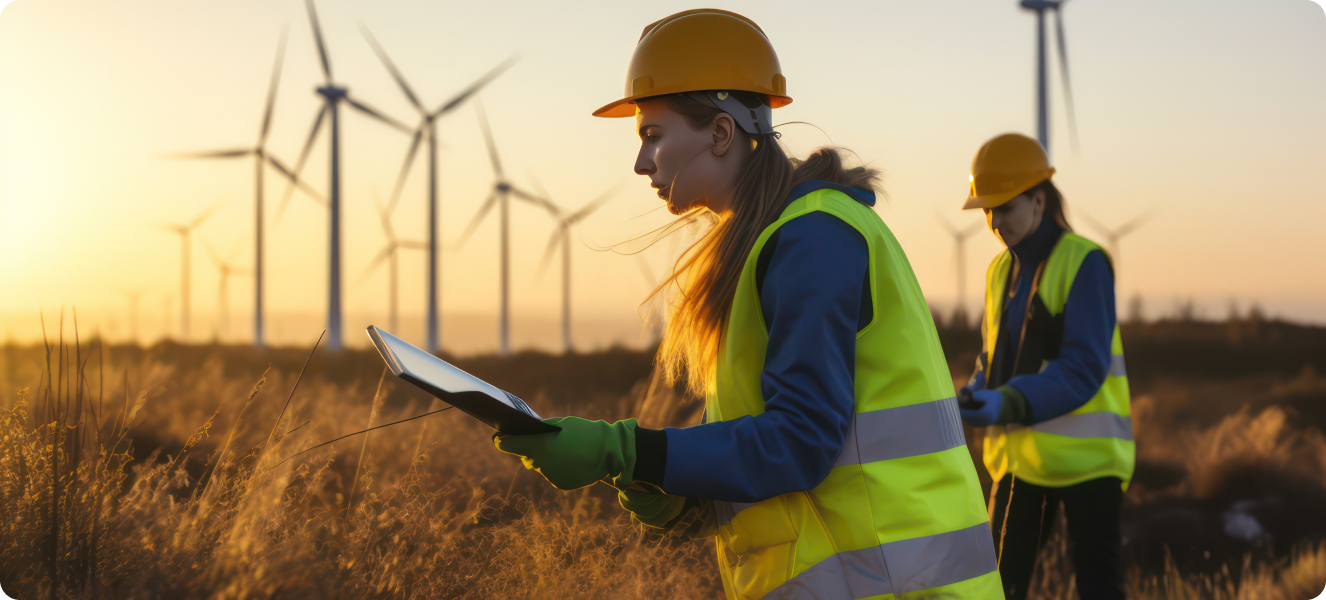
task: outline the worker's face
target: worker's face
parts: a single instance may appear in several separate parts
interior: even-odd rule
[[[1024,193],[997,207],[984,209],[988,226],[1006,246],[1011,247],[1016,245],[1039,227],[1044,209],[1044,195],[1042,191]]]
[[[729,114],[719,114],[708,127],[694,129],[683,115],[673,111],[665,101],[649,100],[637,103],[636,123],[641,145],[634,168],[635,173],[649,177],[651,185],[673,214],[681,214],[695,207],[706,207],[720,214],[729,210],[732,193],[749,148],[735,142],[746,138],[737,132],[735,123]]]

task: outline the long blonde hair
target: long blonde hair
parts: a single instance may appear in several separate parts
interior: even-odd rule
[[[656,357],[671,383],[684,377],[689,391],[698,396],[704,395],[715,373],[718,355],[739,279],[746,260],[760,234],[781,215],[793,187],[809,181],[822,180],[863,190],[873,190],[879,186],[880,171],[866,166],[844,168],[843,148],[827,146],[817,149],[804,160],[789,157],[772,134],[750,135],[739,131],[739,135],[755,141],[756,146],[743,167],[733,194],[731,212],[680,255],[670,276],[655,289],[651,296],[671,286],[675,289],[672,312]],[[680,94],[658,97],[697,128],[706,127],[721,113],[719,109]]]

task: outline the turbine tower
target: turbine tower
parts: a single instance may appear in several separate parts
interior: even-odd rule
[[[255,247],[253,272],[255,280],[254,291],[253,344],[260,347],[264,345],[264,175],[266,166],[271,166],[294,185],[316,199],[325,202],[318,193],[296,176],[295,172],[271,153],[266,146],[271,124],[274,105],[279,84],[286,45],[287,31],[283,28],[278,44],[277,55],[271,78],[257,142],[254,147],[178,154],[177,158],[229,159],[253,156],[254,160],[255,206]]]
[[[587,217],[609,200],[618,191],[614,189],[601,195],[577,211],[569,213],[552,202],[539,185],[541,197],[537,199],[530,199],[518,194],[521,199],[543,207],[557,222],[554,232],[550,238],[539,268],[540,273],[544,270],[560,244],[562,255],[562,291],[561,324],[564,353],[572,353],[570,298],[570,282],[571,256],[570,231],[573,226]]]
[[[385,260],[388,264],[389,270],[389,329],[394,334],[399,334],[398,311],[398,252],[402,249],[411,249],[428,250],[429,246],[425,243],[411,240],[401,240],[397,237],[391,222],[390,208],[383,206],[380,200],[375,202],[387,242],[386,246],[382,250],[366,268],[361,278],[365,279],[373,273]]]
[[[1037,139],[1048,154],[1050,149],[1049,140],[1049,130],[1046,34],[1045,11],[1053,11],[1055,20],[1056,38],[1059,55],[1059,61],[1072,142],[1076,152],[1077,136],[1074,109],[1072,98],[1066,52],[1066,45],[1062,17],[1062,6],[1066,0],[1020,0],[1020,7],[1036,12],[1037,42],[1036,92],[1037,106]]]
[[[398,85],[406,98],[420,115],[420,122],[414,130],[411,143],[387,206],[387,212],[393,212],[396,205],[420,144],[426,139],[428,151],[427,246],[426,348],[429,353],[436,354],[440,352],[440,333],[438,261],[438,231],[437,170],[438,166],[436,122],[439,118],[457,107],[507,69],[515,62],[514,56],[496,67],[432,111],[427,110],[379,43],[362,21],[358,28]]]
[[[347,88],[335,83],[313,0],[305,1],[325,83],[314,90],[324,98],[324,106],[315,119],[305,146],[293,172],[297,178],[325,119],[330,122],[329,179],[329,260],[327,320],[328,349],[337,350],[343,348],[342,323],[341,241],[340,148],[339,106],[342,101],[362,113],[403,132],[410,133],[410,128],[350,96]],[[292,187],[288,185],[286,194],[282,202],[282,211],[292,192]]]
[[[181,283],[181,302],[180,341],[188,342],[190,335],[190,247],[191,233],[205,222],[219,207],[219,203],[199,214],[191,221],[184,224],[162,225],[161,229],[181,235],[181,257],[182,262]]]
[[[966,309],[967,292],[966,287],[966,254],[965,245],[967,240],[981,230],[985,224],[980,222],[974,223],[965,228],[960,230],[954,226],[940,215],[936,214],[936,219],[945,230],[953,237],[955,245],[955,266],[957,281],[957,301],[953,316],[953,322],[960,322],[963,328],[969,327],[970,323]]]
[[[509,270],[509,198],[513,194],[522,199],[536,203],[544,202],[541,198],[515,187],[506,179],[498,153],[481,102],[476,98],[476,109],[494,172],[495,178],[490,194],[456,244],[457,249],[462,247],[495,204],[499,206],[500,258],[499,354],[506,355],[510,353]]]
[[[204,238],[204,245],[213,263],[218,270],[219,277],[218,296],[218,325],[216,337],[218,341],[229,335],[229,322],[228,281],[231,276],[249,274],[249,271],[234,264],[234,258],[240,249],[242,244],[236,244],[224,261],[211,245]]]

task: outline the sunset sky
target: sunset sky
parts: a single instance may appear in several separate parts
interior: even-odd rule
[[[219,202],[220,208],[193,239],[193,339],[210,340],[218,326],[218,275],[204,244],[251,269],[253,240],[253,162],[172,160],[170,153],[253,145],[282,26],[290,36],[268,148],[293,164],[320,105],[321,72],[302,1],[16,0],[0,12],[0,335],[25,342],[41,337],[38,316],[77,306],[82,327],[120,340],[129,335],[129,291],[143,290],[139,312],[143,341],[158,338],[179,312],[180,242],[160,225],[187,221]],[[1151,318],[1171,313],[1189,298],[1210,318],[1256,302],[1274,316],[1326,324],[1326,185],[1326,14],[1310,0],[1071,0],[1063,11],[1081,151],[1072,152],[1057,62],[1052,62],[1052,161],[1077,231],[1104,242],[1082,213],[1113,226],[1147,213],[1152,218],[1121,243],[1118,289],[1120,310],[1138,294]],[[962,228],[982,218],[961,210],[971,157],[984,140],[1008,130],[1034,135],[1034,17],[1011,0],[715,3],[756,20],[775,44],[794,104],[774,111],[775,122],[813,122],[782,127],[786,144],[799,154],[831,141],[885,170],[887,198],[876,209],[902,243],[930,302],[948,312],[956,299],[953,241],[936,222],[936,212]],[[427,106],[435,106],[511,55],[519,61],[481,94],[507,173],[516,184],[533,189],[537,178],[556,202],[573,209],[618,184],[623,191],[577,230],[578,238],[603,246],[667,221],[647,181],[631,172],[638,143],[631,119],[594,119],[590,111],[621,96],[628,58],[644,25],[696,3],[648,2],[434,2],[321,0],[317,4],[336,79],[360,99],[413,126],[418,118],[356,28],[359,19],[373,31]],[[440,121],[444,346],[467,353],[496,347],[497,228],[491,217],[462,249],[450,248],[485,198],[493,179],[472,102]],[[385,242],[372,198],[389,195],[409,137],[344,108],[342,124],[346,341],[362,345],[362,326],[386,323],[386,269],[361,277]],[[266,223],[269,332],[276,343],[307,343],[318,336],[326,304],[327,212],[298,193],[279,222],[275,216],[285,183],[268,170]],[[573,305],[582,347],[643,341],[636,311],[649,286],[636,259],[575,244]],[[553,223],[532,206],[513,206],[513,302],[516,347],[556,347],[559,273],[536,271]],[[413,250],[401,259],[402,338],[422,342],[424,258]],[[392,222],[402,238],[424,239],[426,164],[418,161]],[[985,265],[1001,246],[987,231],[968,243],[967,305],[977,311]],[[239,275],[229,283],[230,341],[249,340],[253,280]],[[327,137],[324,131],[303,175],[320,191],[327,188]],[[644,253],[656,274],[666,267],[666,243]]]

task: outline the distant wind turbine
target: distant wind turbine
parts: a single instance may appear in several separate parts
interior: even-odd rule
[[[327,342],[330,349],[337,350],[343,348],[342,323],[341,239],[340,146],[339,106],[341,102],[345,102],[358,111],[402,132],[411,133],[412,129],[349,95],[348,89],[335,83],[313,0],[306,0],[306,5],[325,81],[324,86],[316,88],[316,92],[324,97],[324,105],[315,119],[309,135],[293,171],[296,175],[300,173],[325,119],[330,121],[329,216],[329,261],[327,325]],[[277,215],[282,212],[292,193],[292,188],[289,184]]]
[[[140,299],[147,290],[142,288],[136,289],[122,289],[121,290],[128,300],[129,308],[129,332],[130,338],[135,346],[139,345],[141,341],[139,329],[139,313],[138,308]]]
[[[262,120],[256,144],[253,147],[177,154],[177,158],[226,159],[254,157],[255,209],[254,300],[253,345],[264,346],[264,175],[266,166],[271,166],[294,185],[318,201],[325,203],[325,199],[299,178],[291,168],[270,153],[265,144],[271,127],[273,110],[280,79],[287,38],[287,28],[283,27],[278,43],[277,56],[272,73]]]
[[[364,24],[360,22],[358,28],[401,89],[405,97],[420,114],[420,121],[413,133],[413,139],[407,152],[386,210],[393,212],[421,142],[426,139],[428,145],[427,260],[426,350],[436,355],[440,350],[440,333],[438,261],[438,224],[439,210],[437,198],[437,170],[438,166],[436,121],[445,114],[456,108],[516,62],[514,56],[496,67],[432,111],[427,110],[389,57],[384,49]]]
[[[540,273],[545,269],[560,242],[562,257],[562,314],[561,323],[564,352],[572,353],[570,300],[571,238],[570,231],[573,226],[597,210],[617,193],[617,188],[606,192],[590,202],[576,212],[567,212],[551,201],[546,193],[536,182],[542,197],[537,199],[529,199],[523,196],[517,196],[524,200],[543,207],[557,222],[554,232],[550,238],[539,268]]]
[[[955,268],[957,280],[957,300],[953,318],[954,321],[961,321],[963,328],[969,325],[966,308],[967,295],[966,284],[966,254],[965,244],[968,239],[984,228],[985,224],[981,222],[973,223],[965,228],[960,230],[937,213],[935,217],[939,223],[953,238],[955,245]]]
[[[499,354],[505,355],[510,353],[509,270],[509,197],[513,194],[522,199],[537,203],[543,201],[539,197],[515,187],[506,179],[497,149],[493,140],[490,128],[481,104],[476,97],[475,105],[494,172],[495,179],[489,196],[457,242],[456,247],[462,247],[495,204],[499,206],[500,256]]]
[[[251,273],[251,271],[239,267],[233,263],[235,256],[241,248],[241,244],[236,244],[224,261],[211,245],[204,238],[204,244],[214,265],[218,270],[219,277],[218,296],[218,328],[217,339],[223,339],[229,335],[229,324],[228,281],[231,276]]]
[[[181,317],[180,340],[187,342],[190,337],[190,248],[191,233],[200,226],[220,207],[219,203],[204,211],[191,221],[184,224],[162,225],[161,229],[181,235],[181,258],[182,262],[181,285]]]
[[[388,243],[367,267],[362,277],[366,279],[370,275],[385,261],[389,264],[389,328],[392,333],[399,335],[398,312],[398,252],[402,249],[413,249],[428,250],[429,246],[423,242],[398,239],[391,222],[390,209],[377,200],[375,204],[378,211],[382,227]]]
[[[1092,217],[1084,211],[1079,210],[1078,213],[1091,225],[1105,236],[1116,280],[1118,279],[1120,270],[1120,254],[1119,243],[1122,238],[1134,232],[1154,216],[1154,212],[1149,211],[1115,228],[1108,228]]]
[[[1045,15],[1046,11],[1054,11],[1057,47],[1059,52],[1059,61],[1072,143],[1076,153],[1078,143],[1075,116],[1070,83],[1062,14],[1062,6],[1066,0],[1020,0],[1020,7],[1035,12],[1037,17],[1037,61],[1036,84],[1037,114],[1037,139],[1048,154],[1050,149],[1049,140],[1049,120]]]

